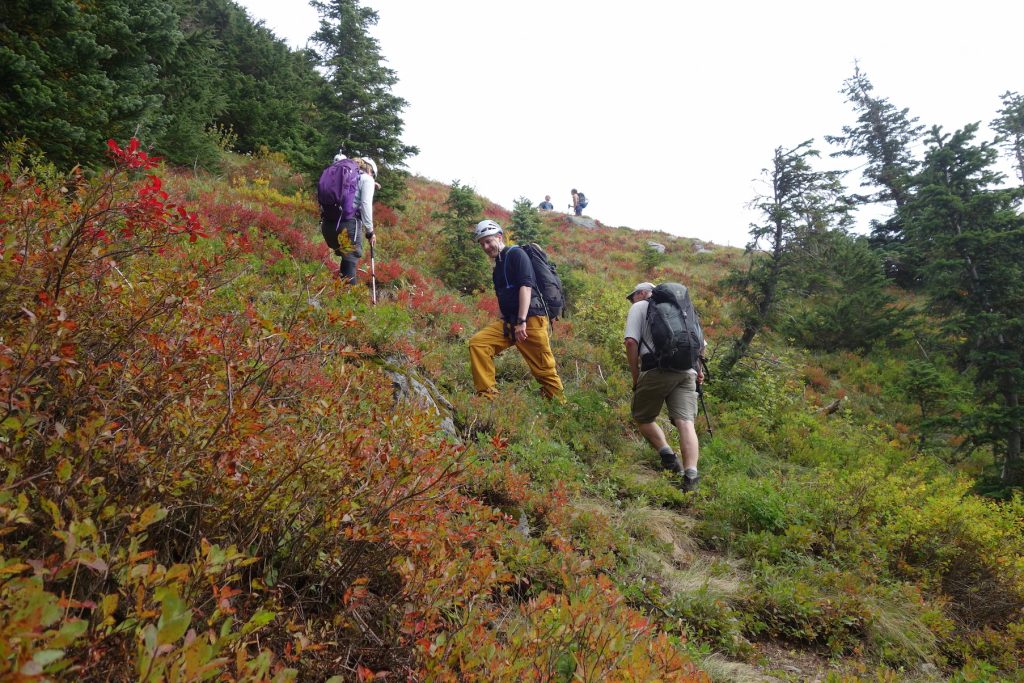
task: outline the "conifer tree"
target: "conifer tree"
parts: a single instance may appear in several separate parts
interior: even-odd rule
[[[909,117],[907,108],[899,109],[885,98],[879,98],[872,94],[874,87],[865,73],[856,65],[854,75],[844,82],[843,93],[858,115],[857,124],[853,126],[843,126],[841,136],[825,136],[826,141],[844,148],[832,156],[864,157],[866,161],[863,186],[876,189],[872,194],[851,196],[855,203],[893,202],[898,209],[908,200],[908,185],[917,165],[910,147],[920,139],[924,126],[917,124],[918,119]]]
[[[948,443],[948,438],[962,430],[966,418],[970,422],[974,421],[969,417],[972,412],[970,391],[965,387],[961,376],[942,359],[943,363],[938,364],[929,360],[912,360],[907,362],[902,373],[893,388],[900,395],[910,404],[915,405],[919,414],[919,420],[915,430],[918,436],[918,452],[925,452],[935,443]]]
[[[532,242],[543,243],[546,239],[547,233],[539,211],[527,197],[521,197],[513,202],[513,209],[508,230],[512,239],[518,244],[524,244]]]
[[[442,228],[444,260],[439,275],[446,285],[463,293],[470,293],[487,288],[490,271],[488,259],[473,237],[473,226],[483,218],[483,204],[471,187],[465,186],[456,180],[452,183],[448,198],[445,203],[447,211],[437,213],[432,217],[443,222]]]
[[[326,87],[325,79],[316,70],[314,56],[308,51],[292,51],[265,26],[253,23],[244,10],[230,0],[195,0],[190,8],[183,8],[184,16],[210,34],[216,42],[221,76],[216,86],[226,100],[217,116],[209,121],[231,129],[237,137],[235,148],[241,152],[258,152],[262,147],[284,153],[290,162],[308,173],[319,173],[325,164],[323,123],[314,103]]]
[[[228,107],[229,99],[223,84],[227,76],[223,68],[223,46],[213,33],[199,21],[197,3],[190,0],[176,0],[171,4],[178,11],[179,31],[174,50],[159,62],[161,76],[154,85],[162,100],[159,117],[160,124],[153,132],[153,145],[162,157],[173,163],[211,167],[217,163],[219,150],[217,141],[210,131],[211,126]]]
[[[854,74],[846,80],[842,91],[858,116],[856,125],[843,127],[841,136],[825,136],[826,141],[844,148],[832,156],[865,158],[862,187],[874,189],[870,194],[853,194],[850,198],[856,204],[893,203],[894,213],[888,219],[872,222],[872,244],[881,249],[888,260],[888,274],[906,287],[913,283],[915,266],[900,247],[903,237],[903,229],[899,222],[898,209],[909,200],[910,180],[918,165],[914,157],[912,147],[921,137],[924,126],[918,124],[916,117],[909,117],[907,108],[900,109],[884,98],[880,98],[873,94],[874,87],[865,73],[855,66]]]
[[[1002,144],[1010,154],[1014,162],[1019,180],[1024,185],[1024,97],[1015,92],[1008,91],[1002,95],[1003,108],[999,110],[999,116],[992,122],[992,126],[1000,135]]]
[[[350,155],[369,156],[380,166],[392,168],[401,167],[409,156],[419,153],[417,148],[400,142],[404,124],[401,114],[408,102],[391,91],[398,80],[396,73],[386,65],[377,41],[368,31],[379,20],[376,11],[360,5],[359,0],[314,0],[311,4],[319,12],[321,19],[320,28],[312,39],[319,48],[316,53],[318,64],[326,74],[328,84],[319,101],[325,139],[321,157],[328,160],[339,149],[345,149]],[[383,190],[377,198],[384,201],[395,194],[389,175],[384,174]]]
[[[1000,189],[1004,177],[992,168],[999,154],[991,143],[976,144],[974,140],[979,124],[972,124],[950,135],[934,127],[928,137],[929,148],[921,171],[915,178],[915,191],[901,213],[909,247],[920,253],[924,289],[931,301],[931,310],[941,315],[946,336],[958,348],[960,365],[974,377],[979,404],[985,408],[975,412],[978,444],[992,446],[1002,463],[1000,479],[1005,486],[1024,486],[1024,463],[1021,452],[1021,435],[1024,413],[1019,399],[1024,382],[1024,244],[1024,220],[1014,206],[1024,194],[1024,188]]]
[[[0,6],[0,138],[26,137],[32,146],[46,153],[50,160],[62,166],[94,162],[104,157],[107,138],[125,139],[158,126],[162,99],[155,87],[159,73],[158,65],[175,50],[181,38],[175,13],[166,3],[155,0],[112,0],[100,3],[81,3],[70,0],[52,0],[45,9],[32,0],[5,0]]]
[[[661,249],[651,243],[646,243],[642,245],[638,261],[640,270],[646,278],[651,280],[655,279],[655,272],[657,268],[664,264],[668,257],[663,248]]]
[[[856,238],[840,230],[832,230],[824,233],[816,233],[802,244],[804,255],[799,259],[801,267],[791,269],[786,278],[786,289],[793,294],[787,306],[787,314],[779,325],[779,330],[806,348],[829,350],[843,349],[864,352],[868,351],[877,343],[887,340],[908,318],[906,311],[894,307],[896,299],[886,291],[888,286],[882,261],[878,253],[868,245],[866,238]]]
[[[770,183],[770,192],[754,200],[753,204],[761,211],[765,222],[753,225],[750,233],[753,239],[747,246],[748,253],[754,253],[747,273],[732,273],[731,282],[745,300],[745,311],[741,313],[742,331],[724,360],[720,369],[727,373],[745,356],[756,334],[774,320],[779,302],[785,292],[786,279],[800,264],[815,233],[826,231],[834,227],[845,227],[849,222],[849,206],[842,194],[841,174],[833,171],[824,172],[812,170],[810,159],[819,156],[809,139],[790,150],[776,148],[772,168],[762,171]]]
[[[318,152],[324,145],[314,103],[325,84],[308,52],[292,52],[266,28],[253,24],[244,11],[230,0],[110,0],[94,4],[54,0],[43,9],[28,0],[14,0],[0,4],[0,138],[23,136],[59,165],[87,164],[105,157],[105,140],[137,137],[174,163],[214,163],[217,151],[214,137],[207,132],[213,123],[233,129],[241,151],[256,151],[262,146],[287,153],[289,160],[307,170],[322,168]]]

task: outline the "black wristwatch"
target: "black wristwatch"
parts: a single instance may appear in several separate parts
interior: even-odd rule
[[[528,323],[527,322],[527,320],[523,318],[518,318],[516,321],[516,325],[520,325]]]

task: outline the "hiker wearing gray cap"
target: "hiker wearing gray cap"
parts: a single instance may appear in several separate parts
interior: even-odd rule
[[[685,301],[689,306],[690,322],[689,327],[695,330],[693,357],[679,369],[670,363],[661,362],[656,335],[652,333],[650,309],[655,307],[651,300],[655,293],[655,286],[649,282],[640,282],[625,296],[632,304],[627,315],[624,338],[627,360],[632,376],[633,393],[631,412],[640,432],[660,456],[662,468],[676,475],[682,474],[682,489],[687,492],[696,490],[699,479],[697,464],[699,456],[699,444],[694,424],[697,412],[698,398],[697,385],[704,380],[700,364],[692,362],[704,349],[703,333],[687,294]],[[679,433],[682,461],[669,444],[663,431],[656,421],[664,405],[669,409],[669,416]],[[676,287],[686,292],[682,286],[673,283],[657,287],[670,292]],[[686,317],[682,316],[682,328],[686,329]]]
[[[630,293],[626,295],[626,299],[630,301],[633,304],[646,299],[650,297],[655,287],[651,282],[641,282],[636,285]]]

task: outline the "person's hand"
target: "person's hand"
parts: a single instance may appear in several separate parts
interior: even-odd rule
[[[702,370],[698,368],[697,373],[696,380],[697,384],[702,384],[704,380],[704,374]]]
[[[526,322],[519,324],[515,325],[514,329],[515,337],[517,342],[525,341],[528,337]]]
[[[370,244],[375,246],[376,236],[375,232],[374,232],[367,235],[368,240]]]

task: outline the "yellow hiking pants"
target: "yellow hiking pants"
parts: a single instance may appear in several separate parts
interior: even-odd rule
[[[558,375],[548,336],[548,318],[544,316],[532,316],[527,318],[527,339],[519,343],[514,342],[513,338],[504,336],[503,331],[504,324],[501,320],[493,322],[476,332],[469,342],[470,359],[474,385],[478,393],[491,394],[496,391],[495,366],[494,357],[512,346],[516,346],[527,364],[532,374],[541,385],[541,393],[548,398],[561,398],[563,393],[563,385]]]

